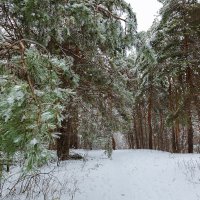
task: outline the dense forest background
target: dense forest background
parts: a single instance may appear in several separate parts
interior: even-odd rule
[[[146,32],[137,32],[137,23],[136,16],[129,4],[122,0],[42,0],[1,0],[0,7],[0,146],[0,177],[7,170],[12,163],[20,160],[23,164],[23,170],[28,171],[35,170],[47,162],[53,157],[52,150],[56,150],[59,161],[70,158],[69,148],[105,149],[109,157],[116,147],[114,133],[119,132],[125,136],[129,149],[155,149],[177,153],[177,152],[186,153],[200,152],[200,3],[195,0],[159,0],[163,5],[160,11],[160,18],[155,20],[151,28]]]

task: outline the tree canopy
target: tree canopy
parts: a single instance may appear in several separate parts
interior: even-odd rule
[[[200,62],[200,33],[199,16],[200,4],[195,0],[159,0],[163,5],[160,11],[160,19],[156,19],[150,29],[146,32],[137,32],[137,23],[136,16],[129,4],[122,0],[42,0],[1,0],[0,7],[0,146],[0,177],[6,169],[20,158],[25,172],[36,171],[56,154],[52,151],[56,149],[58,160],[65,160],[70,158],[70,148],[105,148],[109,156],[115,147],[114,133],[120,131],[125,137],[130,148],[142,148],[157,149],[174,152],[199,152],[200,92]]]

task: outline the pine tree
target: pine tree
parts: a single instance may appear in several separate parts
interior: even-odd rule
[[[197,91],[194,91],[194,87],[195,83],[193,81],[194,74],[198,74],[198,71],[195,65],[199,62],[195,59],[198,57],[195,52],[193,46],[197,46],[194,44],[199,42],[198,29],[199,25],[192,25],[193,18],[197,17],[192,17],[194,9],[198,9],[199,5],[196,1],[188,1],[184,0],[182,1],[162,1],[163,7],[161,10],[161,16],[162,18],[160,24],[157,29],[156,38],[153,43],[154,48],[157,53],[158,61],[160,68],[158,72],[163,78],[166,82],[168,86],[169,112],[168,118],[171,124],[172,136],[172,148],[174,152],[178,151],[179,146],[178,142],[179,138],[179,127],[180,122],[182,126],[187,126],[188,148],[188,152],[191,153],[193,152],[193,127],[192,123],[193,103],[195,95]]]
[[[111,115],[113,113],[107,109],[111,101],[114,102],[112,107],[118,107],[125,97],[123,89],[124,80],[118,72],[118,68],[115,60],[125,55],[126,49],[130,47],[134,42],[136,26],[136,20],[135,15],[128,4],[121,0],[111,1],[103,1],[99,0],[87,1],[82,0],[76,1],[72,0],[66,1],[61,0],[57,1],[46,0],[42,2],[38,0],[14,1],[16,0],[2,0],[0,4],[0,40],[1,44],[0,49],[0,84],[1,100],[0,125],[1,135],[0,142],[1,160],[2,164],[12,161],[16,152],[20,151],[26,160],[26,165],[29,170],[35,169],[43,163],[49,155],[47,148],[48,144],[57,140],[57,154],[60,160],[64,160],[68,158],[70,145],[74,145],[72,140],[76,141],[76,137],[78,129],[80,108],[81,106],[80,102],[86,103],[99,111],[103,117]],[[109,131],[112,126],[112,116],[109,121],[104,120],[104,124],[108,123]]]

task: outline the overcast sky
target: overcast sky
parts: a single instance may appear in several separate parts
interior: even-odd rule
[[[133,9],[133,10],[136,14],[138,26],[138,31],[146,31],[151,26],[153,21],[155,17],[158,13],[158,11],[161,7],[162,3],[161,5],[157,0],[124,0],[129,3],[130,3]]]

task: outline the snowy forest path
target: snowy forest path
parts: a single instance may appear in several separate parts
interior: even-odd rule
[[[77,176],[84,177],[79,184],[79,192],[75,196],[75,200],[148,200],[184,200],[188,199],[193,200],[198,200],[200,195],[200,184],[192,184],[187,178],[180,166],[185,167],[179,163],[183,163],[189,159],[186,154],[185,156],[156,151],[140,150],[121,150],[113,152],[112,159],[106,159],[102,152],[98,151],[89,152],[88,160],[81,173],[80,171]],[[90,155],[94,156],[90,160]]]

